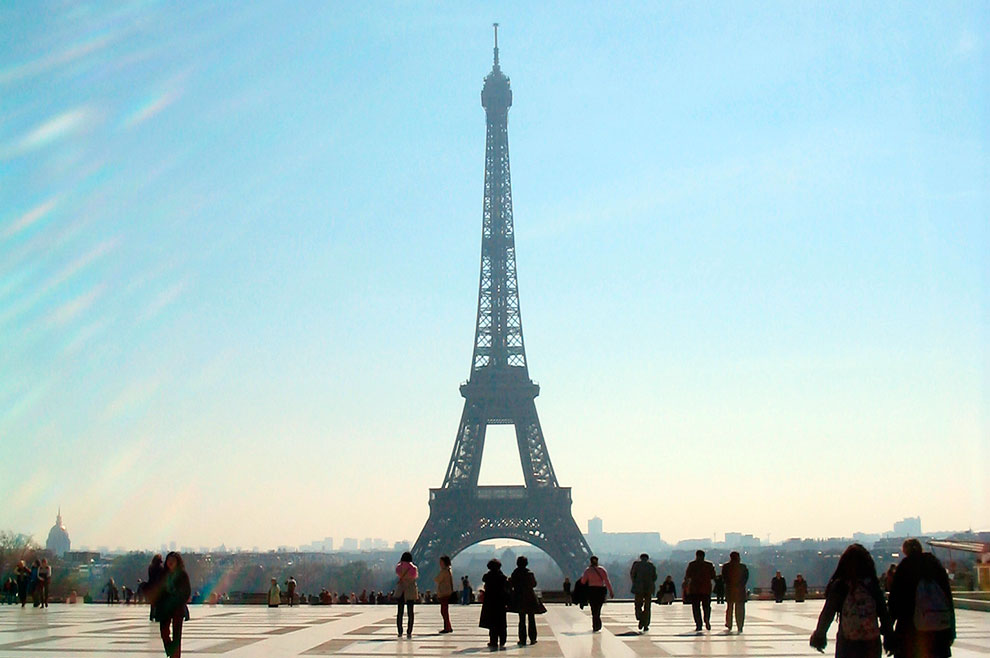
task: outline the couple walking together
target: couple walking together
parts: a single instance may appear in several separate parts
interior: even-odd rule
[[[691,603],[696,632],[701,632],[703,623],[705,629],[711,630],[711,599],[716,573],[714,565],[705,559],[705,552],[699,549],[696,553],[696,559],[688,565],[685,575],[685,599]],[[731,631],[733,618],[741,634],[745,618],[746,585],[749,575],[748,568],[741,561],[740,554],[736,551],[731,551],[729,563],[722,565],[721,573],[725,588],[726,610],[725,627]]]

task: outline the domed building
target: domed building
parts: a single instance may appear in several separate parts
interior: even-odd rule
[[[70,539],[67,531],[63,524],[61,514],[59,509],[55,525],[50,529],[46,544],[46,549],[55,555],[60,557],[70,550]]]

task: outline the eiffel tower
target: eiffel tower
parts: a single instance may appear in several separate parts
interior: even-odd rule
[[[534,402],[540,387],[529,378],[522,328],[517,282],[507,128],[507,115],[513,99],[508,77],[500,70],[496,23],[494,64],[483,85],[481,99],[487,118],[481,264],[477,320],[470,379],[459,387],[465,402],[455,443],[442,487],[430,489],[430,515],[411,553],[426,577],[435,574],[439,555],[453,555],[476,543],[498,537],[525,541],[545,551],[567,576],[574,577],[584,569],[591,550],[572,517],[570,488],[560,487],[550,460]],[[519,486],[478,486],[478,480],[487,427],[491,424],[514,425],[525,485]]]

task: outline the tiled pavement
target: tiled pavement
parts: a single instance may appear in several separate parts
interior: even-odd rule
[[[480,606],[451,606],[454,634],[437,635],[440,624],[438,606],[417,606],[414,637],[397,639],[392,606],[335,606],[263,607],[259,606],[193,606],[183,632],[183,655],[213,654],[237,658],[340,655],[354,658],[380,656],[448,656],[487,653],[487,632],[477,626]],[[603,613],[605,629],[599,634],[591,634],[589,613],[572,606],[551,605],[546,615],[538,617],[538,644],[524,647],[515,645],[515,615],[509,615],[509,642],[503,655],[550,657],[718,656],[813,657],[817,654],[806,641],[817,619],[820,601],[802,604],[755,602],[748,603],[745,634],[726,634],[721,623],[724,607],[713,606],[713,631],[696,635],[688,605],[653,606],[653,620],[648,634],[638,634],[631,602],[608,602]],[[47,610],[0,606],[0,658],[35,656],[110,656],[122,658],[163,655],[157,625],[147,621],[148,607],[85,605],[54,605]],[[957,611],[958,638],[952,652],[956,658],[990,657],[990,612]],[[833,654],[835,628],[833,624],[827,655]]]

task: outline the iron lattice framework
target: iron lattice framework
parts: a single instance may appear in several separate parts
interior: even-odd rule
[[[513,538],[531,543],[550,555],[566,575],[574,576],[581,571],[591,551],[572,517],[570,489],[559,486],[547,449],[534,402],[540,388],[529,377],[523,338],[517,280],[508,143],[507,117],[512,101],[511,84],[499,67],[496,24],[493,70],[485,77],[481,98],[487,119],[481,266],[477,320],[470,379],[459,387],[465,403],[455,443],[442,487],[430,490],[430,516],[412,551],[425,576],[434,572],[438,557],[445,553],[452,556],[476,542],[494,538]],[[488,424],[514,424],[525,485],[489,487],[477,485]]]

